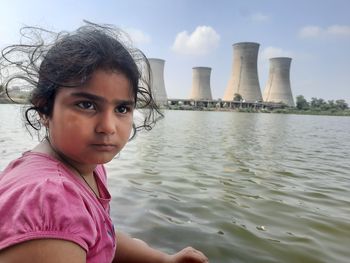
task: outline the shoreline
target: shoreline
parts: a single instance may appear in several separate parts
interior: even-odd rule
[[[181,107],[165,106],[160,109],[171,110],[196,111],[200,111],[223,112],[230,112],[253,113],[263,113],[280,114],[284,114],[307,115],[330,116],[341,116],[350,117],[350,110],[338,111],[333,112],[329,111],[306,110],[298,110],[295,108],[273,109],[275,110],[265,109],[243,108],[217,108],[197,107]]]
[[[172,110],[195,111],[200,111],[223,112],[231,112],[254,113],[261,113],[282,114],[286,114],[307,115],[330,116],[339,116],[350,117],[350,110],[336,111],[329,111],[307,110],[298,110],[295,108],[289,108],[269,109],[265,109],[243,108],[233,108],[199,107],[186,105],[182,106],[176,105],[170,105],[166,106],[159,107],[163,110]],[[27,100],[19,99],[16,103],[8,99],[0,97],[0,104],[15,104],[22,105],[26,104]]]

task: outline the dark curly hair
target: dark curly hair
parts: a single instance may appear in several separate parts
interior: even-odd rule
[[[85,25],[72,32],[65,32],[55,33],[38,27],[25,27],[21,29],[21,44],[8,46],[2,50],[0,61],[1,73],[6,75],[4,85],[7,96],[12,100],[8,88],[17,84],[23,87],[31,87],[32,91],[29,100],[31,105],[25,109],[24,115],[27,128],[31,127],[39,133],[41,129],[40,115],[51,117],[56,94],[59,87],[76,87],[88,82],[96,70],[115,70],[121,72],[130,80],[137,110],[143,112],[143,118],[141,122],[133,125],[134,131],[133,138],[137,131],[144,129],[150,130],[158,119],[163,117],[152,96],[150,84],[150,77],[151,71],[149,63],[145,55],[138,49],[132,47],[129,43],[127,35],[120,30],[111,25],[100,25],[85,21]]]

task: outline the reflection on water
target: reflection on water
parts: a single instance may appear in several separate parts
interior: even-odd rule
[[[129,143],[118,158],[107,165],[109,172],[109,186],[113,197],[112,214],[116,227],[147,241],[154,246],[170,253],[174,252],[189,244],[204,251],[213,262],[348,262],[350,237],[350,178],[350,165],[348,160],[350,155],[350,118],[338,117],[286,115],[219,112],[166,111],[164,119],[149,133],[142,133]],[[0,105],[1,121],[0,149],[1,155],[0,170],[21,151],[34,145],[14,116],[14,106]]]

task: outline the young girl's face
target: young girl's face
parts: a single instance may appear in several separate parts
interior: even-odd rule
[[[97,70],[92,76],[91,80],[86,84],[81,87],[71,88],[62,88],[57,92],[54,104],[52,116],[48,119],[48,126],[50,142],[54,148],[62,154],[78,169],[84,170],[84,166],[89,167],[99,164],[109,162],[124,146],[128,140],[132,129],[134,104],[134,96],[130,81],[124,74],[114,71]]]

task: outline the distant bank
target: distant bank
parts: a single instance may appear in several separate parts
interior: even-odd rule
[[[291,114],[314,115],[341,116],[350,116],[350,109],[344,100],[331,101],[325,102],[325,100],[313,98],[311,102],[303,101],[301,107],[299,102],[301,96],[297,96],[297,107],[291,107],[283,103],[259,102],[247,102],[243,100],[239,101],[208,100],[197,100],[197,101],[189,99],[172,99],[163,104],[163,108],[173,110],[210,111],[225,111],[260,113],[272,113]]]
[[[161,106],[162,109],[173,110],[203,111],[232,112],[260,113],[268,113],[291,114],[314,115],[339,116],[350,116],[350,108],[342,109],[333,108],[327,109],[317,108],[299,109],[296,107],[289,107],[284,104],[279,103],[243,102],[231,101],[233,102],[217,101],[200,101],[182,100],[178,100],[183,102],[181,103],[170,103]],[[14,102],[4,97],[0,97],[0,104],[15,104]],[[17,104],[24,104],[28,101],[24,99],[16,99]]]
[[[327,111],[321,110],[300,110],[296,108],[274,108],[276,109],[262,108],[257,109],[251,108],[212,108],[202,107],[180,106],[173,106],[169,106],[163,107],[163,109],[174,110],[200,111],[206,111],[229,112],[234,112],[257,113],[265,113],[286,114],[290,114],[309,115],[313,115],[336,116],[350,116],[350,110],[338,110],[334,111],[328,110]]]

